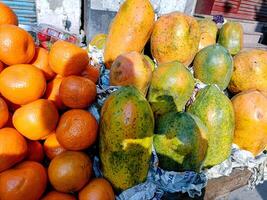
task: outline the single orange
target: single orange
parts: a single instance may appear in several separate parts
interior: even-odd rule
[[[46,80],[50,80],[56,76],[55,72],[50,68],[48,59],[49,55],[49,52],[45,49],[40,47],[36,47],[35,51],[35,55],[32,61],[31,60],[31,64],[35,66],[40,69],[44,73]]]
[[[84,153],[83,152],[67,151],[55,157],[50,163],[48,170],[48,175],[50,182],[54,188],[58,191],[67,193],[72,192],[79,191],[83,186],[87,184],[92,175],[92,163],[89,157]]]
[[[14,25],[8,25],[4,24],[6,25],[0,25],[0,60],[6,64],[9,65],[21,64],[25,64],[30,63],[30,62],[33,58],[35,53],[35,46],[34,41],[30,34],[26,31],[19,27]]]
[[[43,74],[41,70],[32,65],[26,64],[19,65],[14,65],[6,68],[1,72],[0,77],[0,91],[5,98],[15,104],[23,105],[34,101],[41,97],[44,93],[46,88],[46,81]]]
[[[23,135],[27,138],[31,140],[39,140],[43,138],[53,131],[56,127],[58,121],[59,115],[55,105],[50,101],[44,99],[40,99],[28,104],[27,104],[16,110],[13,116],[13,123],[16,129]]]
[[[12,9],[5,4],[0,2],[0,24],[9,24],[18,25],[18,19],[16,15]]]
[[[63,76],[75,75],[79,75],[85,68],[88,65],[89,61],[89,57],[86,51],[71,43],[65,41],[61,41],[59,40],[52,45],[49,55],[49,64],[53,71]]]
[[[3,63],[0,61],[0,74],[2,72],[5,67]]]
[[[9,114],[8,107],[6,103],[3,98],[0,97],[0,128],[1,128],[8,122]]]
[[[77,76],[70,76],[64,78],[60,86],[59,94],[61,101],[62,99],[63,104],[71,108],[85,108],[92,104],[96,97],[96,85],[90,80],[86,78]]]
[[[64,113],[61,117],[58,125],[56,131],[56,136],[58,141],[65,149],[70,150],[82,150],[87,148],[94,144],[97,138],[98,125],[96,120],[93,115],[89,112],[84,110],[77,109],[73,109]]]
[[[26,161],[17,165],[13,168],[0,173],[0,194],[1,200],[37,200],[41,197],[44,192],[46,188],[47,182],[47,174],[46,170],[42,165],[37,162],[30,161]]]
[[[43,200],[76,200],[76,197],[72,195],[60,192],[55,191],[51,191],[42,198],[40,199]]]
[[[98,80],[100,75],[100,68],[96,66],[91,65],[89,64],[81,74],[82,77],[87,78],[94,82],[95,84]]]
[[[66,151],[66,149],[64,148],[59,144],[57,139],[56,136],[55,132],[51,132],[53,133],[49,135],[46,139],[44,143],[44,150],[47,157],[51,160],[55,157]]]
[[[27,142],[28,148],[27,157],[26,155],[26,160],[31,161],[42,162],[44,158],[44,152],[42,144],[38,141],[34,141],[28,140]]]
[[[24,159],[27,153],[27,143],[25,139],[18,131],[13,128],[4,128],[0,129],[0,172],[1,172],[11,167],[15,164],[19,162],[23,159]]]
[[[79,193],[79,200],[115,200],[115,197],[113,189],[111,185],[108,181],[103,178],[96,178],[89,182]]]
[[[57,76],[47,84],[47,88],[44,97],[49,100],[50,100],[56,105],[58,109],[62,110],[66,108],[65,107],[60,98],[59,94],[59,90],[61,83],[63,79],[64,78],[60,77]]]

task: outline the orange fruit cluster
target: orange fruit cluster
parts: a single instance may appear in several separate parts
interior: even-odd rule
[[[6,4],[0,3],[0,200],[7,200],[62,200],[88,199],[103,200],[115,200],[113,189],[106,179],[94,179],[91,157],[85,152],[96,143],[98,131],[98,123],[92,114],[86,110],[94,101],[96,97],[96,82],[100,73],[97,69],[89,64],[89,57],[86,51],[73,44],[63,41],[58,41],[53,44],[50,52],[40,47],[36,47],[33,39],[29,33],[18,27],[18,20],[16,15]]]

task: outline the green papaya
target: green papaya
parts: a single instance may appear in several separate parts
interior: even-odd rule
[[[228,158],[231,152],[231,147],[233,139],[233,135],[235,126],[234,112],[232,102],[214,85],[209,85],[199,91],[194,102],[188,107],[188,112],[193,114],[197,116],[204,124],[207,127],[208,131],[207,137],[208,141],[208,146],[207,155],[204,164],[205,167],[210,167],[218,164],[222,162]]]
[[[161,64],[157,67],[153,73],[150,87],[148,97],[150,103],[153,111],[157,115],[162,115],[169,112],[174,111],[182,111],[193,92],[194,88],[194,80],[193,76],[185,66],[177,61]]]
[[[218,43],[225,47],[229,51],[231,55],[236,55],[243,47],[243,28],[241,24],[237,22],[226,22],[222,27],[219,33]]]
[[[207,47],[206,47],[199,52],[197,54],[195,58],[193,63],[194,75],[195,77],[204,83],[209,84],[217,84],[220,88],[222,90],[226,89],[230,81],[231,77],[233,73],[233,60],[231,54],[222,46],[217,44],[215,45],[211,45]]]
[[[200,170],[206,155],[207,147],[207,140],[206,136],[207,132],[207,129],[203,123],[195,116],[189,113],[181,113],[173,112],[162,116],[158,118],[156,125],[154,138],[153,143],[159,159],[159,165],[162,169],[172,171],[185,171],[189,170],[198,172]]]
[[[103,175],[111,182],[115,189],[119,190],[119,191],[127,189],[145,181],[148,173],[152,150],[154,123],[153,113],[148,102],[140,91],[132,86],[125,86],[127,87],[122,87],[108,97],[103,106],[101,111],[100,128],[100,157]]]

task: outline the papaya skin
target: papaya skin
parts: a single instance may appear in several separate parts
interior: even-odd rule
[[[125,190],[145,181],[147,177],[152,152],[152,148],[154,127],[154,120],[153,113],[148,103],[142,93],[133,86],[125,86],[110,95],[105,102],[101,110],[100,131],[100,143],[99,148],[102,170],[104,177],[108,179],[117,191]]]
[[[136,87],[138,89],[146,96],[151,80],[152,76],[152,68],[148,62],[143,55],[137,52],[129,52],[131,53],[127,53],[123,54],[116,58],[116,59],[113,63],[110,70],[110,84],[116,86],[123,86],[132,85]]]
[[[225,47],[229,51],[231,55],[236,55],[243,47],[243,28],[241,24],[236,22],[227,22],[227,23],[223,25],[219,33],[218,43]]]
[[[151,34],[153,27],[155,18],[155,14],[152,6],[149,0],[126,0],[122,5],[119,10],[112,23],[111,23],[105,46],[104,55],[104,60],[105,64],[108,69],[110,68],[113,62],[119,55],[132,51],[136,51],[141,53]]]
[[[220,88],[222,90],[226,89],[230,81],[233,71],[233,61],[232,57],[228,51],[222,46],[217,44],[215,45],[211,45],[205,48],[198,52],[194,60],[193,66],[194,72],[194,76],[201,81],[206,84],[217,84]]]
[[[208,147],[207,154],[206,158],[204,162],[204,167],[211,167],[215,165],[219,164],[225,160],[230,156],[233,139],[235,125],[234,110],[231,101],[214,85],[209,85],[197,93],[196,99],[189,107],[187,111],[192,114],[198,117],[204,124],[208,130],[207,136],[208,142]]]
[[[267,144],[267,93],[265,92],[254,90],[249,90],[240,93],[233,97],[232,101],[235,112],[235,117],[236,125],[234,135],[234,143],[238,145],[242,149],[249,151],[255,156],[262,152],[266,148]]]
[[[179,12],[172,12],[172,13],[161,16],[157,22],[155,23],[153,31],[151,37],[151,52],[153,56],[159,64],[162,63],[170,62],[174,61],[178,61],[182,63],[186,66],[189,66],[198,50],[198,47],[200,39],[200,31],[198,23],[193,17],[184,14]]]
[[[216,44],[216,41],[218,29],[216,23],[214,22],[210,19],[205,19],[201,20],[198,20],[198,22],[200,29],[201,34],[200,38],[199,47],[199,51],[204,48],[210,45]]]
[[[267,51],[258,49],[253,49],[251,50],[244,50],[237,54],[234,58],[234,69],[233,73],[228,89],[233,93],[237,93],[243,91],[254,89],[260,90],[267,91]]]

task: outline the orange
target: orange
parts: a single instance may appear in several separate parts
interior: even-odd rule
[[[6,64],[9,65],[22,64],[26,64],[30,62],[33,58],[35,53],[35,46],[34,41],[30,34],[26,31],[14,25],[0,25],[0,60]]]
[[[36,162],[30,161],[26,161],[17,165],[13,168],[0,173],[0,200],[37,200],[41,197],[45,190],[47,183],[47,174],[45,168],[40,164]]]
[[[7,123],[6,122],[5,127],[15,128],[14,127],[12,121],[13,114],[10,112],[9,111],[9,115]]]
[[[27,143],[23,136],[17,131],[13,128],[2,128],[4,129],[0,129],[0,172],[1,172],[11,167],[15,164],[21,161],[26,156],[27,152]]]
[[[44,93],[46,88],[46,81],[43,74],[41,70],[32,65],[26,64],[22,64],[20,65],[14,65],[6,68],[1,72],[0,77],[0,91],[5,98],[15,104],[23,105],[31,102],[36,100],[41,97]]]
[[[77,109],[73,109],[64,113],[61,117],[58,125],[56,131],[56,136],[58,141],[65,149],[72,150],[82,150],[87,148],[91,146],[95,142],[97,137],[98,125],[96,120],[93,115],[89,112],[84,110]]]
[[[34,141],[28,140],[27,142],[28,148],[27,157],[26,155],[26,160],[31,161],[42,162],[44,158],[44,153],[42,144],[38,141]]]
[[[60,192],[54,191],[52,191],[50,192],[41,199],[42,200],[76,200],[75,196],[68,194]]]
[[[5,66],[4,65],[0,60],[0,74],[2,72]]]
[[[9,114],[8,107],[6,103],[3,98],[0,97],[0,128],[1,128],[8,122]]]
[[[92,175],[92,163],[90,159],[85,153],[72,151],[67,151],[54,158],[50,163],[48,170],[48,175],[50,182],[54,188],[58,191],[67,193],[72,192],[79,191],[83,186],[87,184]]]
[[[100,71],[99,67],[94,66],[89,64],[81,74],[82,77],[87,78],[94,82],[95,83],[97,82],[99,78],[100,73],[99,69]]]
[[[56,127],[58,120],[59,117],[58,112],[55,106],[51,101],[43,99],[40,99],[28,104],[27,104],[16,110],[13,116],[13,123],[16,129],[23,135],[27,138],[31,140],[39,140],[43,138],[53,131]]]
[[[18,25],[18,19],[16,15],[12,9],[3,3],[0,2],[0,24],[9,24]]]
[[[71,108],[85,108],[92,104],[96,97],[96,85],[90,80],[86,78],[77,76],[71,76],[64,78],[60,86],[60,88],[59,92],[60,98],[64,104],[65,105]]]
[[[60,98],[59,94],[59,90],[61,83],[63,79],[64,78],[60,77],[57,76],[47,84],[47,88],[44,96],[45,98],[52,101],[57,107],[59,109],[63,110],[65,107]]]
[[[103,178],[97,178],[95,179],[94,179],[82,189],[79,193],[79,200],[115,200],[115,197],[114,192],[111,185],[108,181]]]
[[[50,66],[54,72],[63,76],[75,75],[79,75],[85,68],[88,65],[89,61],[89,57],[86,51],[71,43],[65,41],[61,41],[59,40],[52,45],[51,50],[49,54],[49,62]]]
[[[51,132],[53,133],[49,135],[46,139],[44,143],[44,150],[47,157],[51,160],[55,157],[66,151],[66,149],[65,149],[59,144],[57,139],[56,136],[55,132]]]
[[[36,47],[35,51],[35,55],[32,61],[31,60],[31,64],[35,66],[40,69],[44,73],[46,80],[51,80],[56,75],[54,71],[50,68],[48,59],[49,53],[46,49],[40,47]]]

